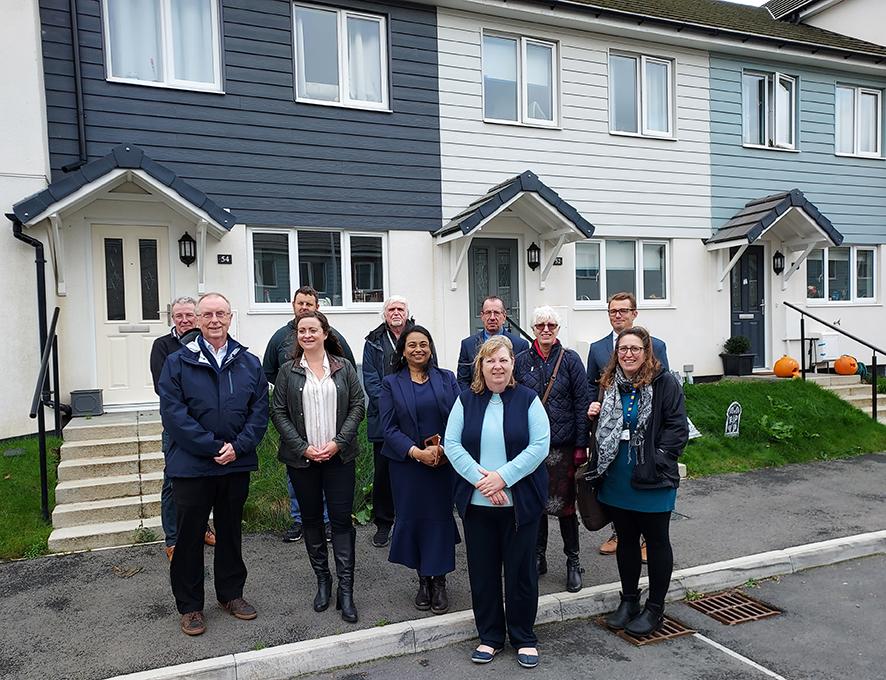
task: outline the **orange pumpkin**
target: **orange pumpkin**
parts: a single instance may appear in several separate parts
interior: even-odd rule
[[[779,360],[775,362],[774,368],[774,372],[777,377],[784,378],[793,377],[799,373],[800,368],[797,360],[787,355],[783,355]]]
[[[837,374],[844,375],[852,375],[856,374],[858,366],[857,361],[854,357],[844,354],[837,359],[834,364],[834,368]]]

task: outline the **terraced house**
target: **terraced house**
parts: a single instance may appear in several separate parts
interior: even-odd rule
[[[9,368],[0,437],[31,431],[20,396],[32,389],[39,359],[33,267],[33,245],[46,245],[47,307],[59,306],[62,400],[71,389],[102,389],[106,410],[136,410],[156,405],[146,360],[153,339],[168,330],[167,302],[175,296],[220,289],[231,296],[235,313],[231,333],[259,355],[271,334],[291,316],[290,294],[303,283],[319,289],[323,308],[357,353],[388,294],[408,295],[415,317],[434,331],[442,365],[454,367],[459,340],[478,326],[478,303],[490,292],[502,296],[517,324],[542,302],[560,309],[567,344],[581,348],[607,332],[606,296],[621,289],[636,292],[641,323],[668,342],[672,367],[692,365],[697,376],[721,374],[720,347],[732,333],[749,335],[758,367],[768,367],[784,352],[799,353],[798,316],[782,304],[793,302],[862,335],[883,335],[885,289],[881,273],[886,237],[886,165],[883,153],[883,92],[886,80],[886,8],[876,0],[773,0],[759,9],[716,0],[469,0],[396,2],[271,0],[41,0],[20,5],[3,28],[16,54],[30,66],[3,74],[16,102],[4,112],[7,169],[0,185],[13,226],[2,251],[6,314],[18,331],[7,344],[19,361]]]

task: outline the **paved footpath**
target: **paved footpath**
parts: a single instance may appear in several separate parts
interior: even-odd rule
[[[360,624],[345,624],[333,609],[317,615],[309,608],[315,583],[302,544],[283,544],[276,535],[255,535],[244,538],[244,555],[250,571],[245,597],[259,609],[259,618],[250,622],[236,621],[213,604],[211,577],[207,581],[207,634],[188,639],[178,631],[178,618],[168,584],[168,567],[159,544],[0,564],[0,678],[55,680],[63,678],[90,680],[242,652],[434,615],[416,612],[411,604],[416,584],[414,573],[386,562],[386,550],[371,547],[371,527],[359,529],[356,595]],[[687,481],[680,489],[672,534],[677,569],[820,541],[886,529],[886,501],[882,487],[886,474],[886,454],[873,454],[842,461],[832,461]],[[616,582],[615,558],[597,555],[596,548],[605,535],[582,533],[586,586]],[[564,591],[565,562],[554,522],[549,548],[549,573],[539,581],[542,594]],[[471,608],[462,546],[457,549],[457,570],[448,580],[452,612]]]

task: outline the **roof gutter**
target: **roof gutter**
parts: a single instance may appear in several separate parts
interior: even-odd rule
[[[87,163],[88,158],[85,125],[85,114],[82,85],[80,47],[77,4],[76,0],[69,0],[69,10],[71,18],[71,37],[73,57],[75,99],[78,134],[78,141],[79,157],[77,161],[61,167],[63,172],[67,173],[80,168]]]

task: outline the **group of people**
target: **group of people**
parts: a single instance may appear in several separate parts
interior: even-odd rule
[[[462,342],[456,374],[439,366],[432,333],[410,317],[407,299],[396,295],[384,303],[382,323],[365,337],[361,385],[350,349],[319,309],[316,291],[304,286],[293,298],[295,318],[271,338],[262,364],[229,336],[230,306],[218,292],[202,296],[193,311],[200,334],[190,339],[177,322],[170,335],[186,344],[166,357],[158,382],[168,477],[171,481],[177,536],[171,559],[171,581],[185,634],[203,633],[203,544],[210,509],[215,509],[215,591],[221,607],[240,619],[254,618],[257,611],[242,598],[247,571],[241,557],[239,525],[257,447],[271,418],[280,436],[278,459],[285,464],[292,497],[293,522],[284,540],[303,540],[318,584],[312,607],[319,613],[331,605],[333,581],[326,542],[331,543],[337,581],[335,603],[344,621],[358,621],[354,594],[355,536],[352,518],[359,425],[366,414],[375,463],[373,498],[376,547],[389,546],[389,560],[418,572],[414,607],[440,614],[449,610],[446,576],[455,569],[455,545],[462,541],[452,507],[462,519],[473,610],[480,641],[470,660],[488,664],[509,640],[522,667],[533,668],[539,660],[535,627],[539,576],[547,571],[548,514],[557,517],[566,558],[566,589],[574,593],[582,587],[575,485],[576,467],[588,461],[599,499],[613,521],[622,595],[620,607],[605,619],[610,627],[643,636],[660,626],[673,564],[668,528],[679,482],[676,461],[688,438],[681,386],[667,368],[664,344],[633,323],[638,311],[631,293],[614,294],[608,303],[611,333],[591,346],[586,369],[578,355],[558,341],[561,321],[553,307],[537,307],[532,316],[532,343],[505,330],[505,306],[497,296],[483,300],[483,329]],[[648,551],[649,597],[642,607],[638,586],[644,550]],[[274,384],[269,410],[267,382]]]

